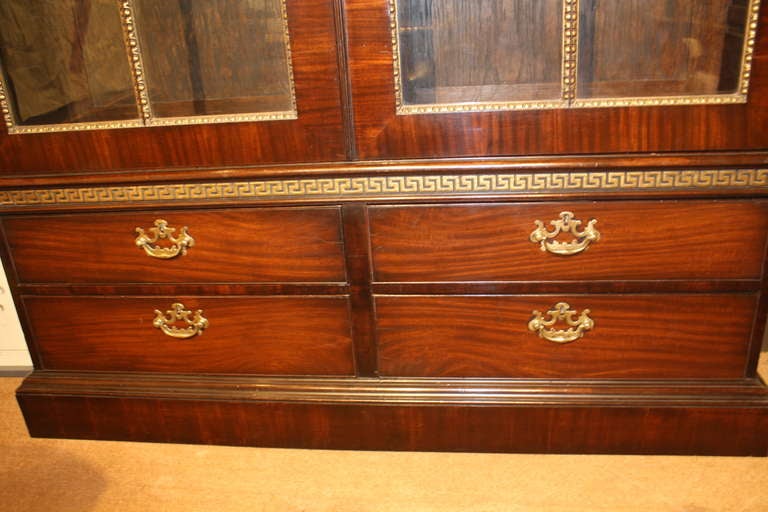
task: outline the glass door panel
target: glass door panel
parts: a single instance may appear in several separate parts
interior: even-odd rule
[[[703,102],[721,102],[716,95],[724,95],[723,100],[744,101],[735,95],[742,92],[742,66],[749,0],[580,0],[579,60],[577,86],[577,101],[598,98],[623,98],[627,99],[660,98],[674,99],[696,98]],[[581,106],[600,106],[585,100]]]
[[[563,4],[561,0],[481,0],[391,0],[396,22],[396,59],[395,72],[398,83],[398,109],[400,113],[455,111],[474,111],[555,106],[561,103],[561,77]]]
[[[282,0],[134,0],[139,40],[141,46],[148,94],[153,116],[152,124],[164,124],[166,118],[209,116],[205,121],[228,120],[293,119],[296,115],[288,36]]]
[[[397,114],[409,114],[555,108],[746,102],[760,0],[475,0],[390,0],[393,29]]]
[[[230,122],[297,119],[296,106],[285,0],[41,0],[33,2],[10,0],[0,3],[0,53],[4,78],[0,83],[0,98],[9,132],[14,133]]]
[[[6,123],[10,129],[35,131],[44,125],[80,123],[92,123],[104,127],[139,126],[140,122],[129,62],[126,51],[119,10],[114,0],[65,0],[47,1],[7,0],[0,2],[0,56],[4,78],[0,92]]]

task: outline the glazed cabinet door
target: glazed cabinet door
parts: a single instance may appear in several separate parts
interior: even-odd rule
[[[0,3],[0,99],[4,120],[0,136],[0,171],[23,172],[219,166],[342,159],[345,154],[339,90],[334,0],[45,0],[34,2],[11,0]]]
[[[346,0],[358,153],[365,158],[463,156],[759,149],[768,146],[768,47],[768,2],[755,0],[464,0]]]

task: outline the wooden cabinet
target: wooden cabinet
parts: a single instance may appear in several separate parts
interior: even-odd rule
[[[768,5],[757,0],[658,1],[544,0],[228,0],[90,0],[82,2],[7,2],[0,7],[0,53],[6,128],[0,128],[0,248],[36,368],[17,393],[33,436],[317,448],[753,455],[768,455],[768,390],[756,372],[768,307]],[[101,67],[119,55],[125,69],[104,75]]]

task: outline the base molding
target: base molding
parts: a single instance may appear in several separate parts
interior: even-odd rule
[[[26,379],[16,394],[32,437],[44,437],[327,449],[620,454],[742,455],[768,456],[768,392],[760,381],[749,379],[730,381],[569,381],[450,379],[329,379],[190,376],[133,374],[95,374],[37,371]]]

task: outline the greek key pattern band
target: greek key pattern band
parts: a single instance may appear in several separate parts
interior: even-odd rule
[[[88,187],[84,188],[64,188],[0,190],[0,207],[15,207],[57,205],[119,204],[149,202],[176,202],[210,200],[274,200],[414,198],[418,197],[441,196],[524,194],[529,195],[574,192],[619,192],[656,190],[661,191],[713,189],[751,189],[768,187],[768,169],[710,170],[647,170],[568,172],[546,172],[503,174],[462,174],[387,176],[372,176],[255,180],[249,181]]]

